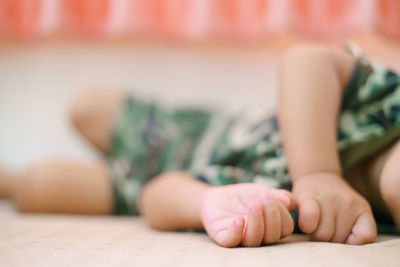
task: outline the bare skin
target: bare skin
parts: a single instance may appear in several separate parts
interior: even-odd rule
[[[272,244],[289,235],[294,231],[294,223],[289,213],[295,206],[295,202],[291,194],[284,190],[279,190],[271,189],[264,185],[258,184],[237,184],[223,187],[216,187],[210,190],[203,196],[200,208],[201,217],[204,227],[211,238],[217,243],[225,247],[234,247],[238,246],[255,247],[265,244]]]
[[[35,163],[21,174],[12,174],[4,171],[0,172],[0,197],[5,197],[13,199],[17,208],[21,211],[30,212],[100,214],[108,214],[112,212],[113,203],[112,190],[108,175],[107,167],[104,162],[84,163],[62,159],[49,159]],[[90,90],[85,92],[76,99],[71,111],[71,122],[82,135],[87,140],[97,149],[106,153],[109,146],[112,126],[115,115],[124,98],[123,94],[107,90]]]
[[[212,187],[204,183],[196,181],[189,173],[181,172],[173,172],[161,175],[150,182],[143,190],[141,200],[141,213],[151,227],[161,230],[175,230],[188,228],[205,229],[210,237],[219,245],[225,247],[250,246],[250,247],[274,243],[293,232],[294,224],[289,212],[296,205],[290,193],[284,190],[272,189],[264,185],[254,184],[241,184],[217,187]]]
[[[371,159],[362,173],[356,167],[346,178],[342,178],[335,143],[337,108],[342,86],[350,75],[354,62],[352,58],[343,53],[311,48],[302,48],[288,53],[282,63],[282,80],[294,80],[293,84],[283,84],[280,108],[281,123],[290,170],[293,176],[294,196],[298,203],[301,229],[315,240],[359,244],[374,242],[376,235],[375,224],[368,201],[374,205],[380,205],[395,218],[396,222],[400,226],[400,198],[397,193],[400,188],[400,169],[396,163],[400,161],[400,144]],[[204,228],[216,243],[224,247],[247,246],[256,246],[273,243],[292,232],[293,222],[288,213],[296,204],[290,193],[271,189],[261,185],[245,184],[212,188],[206,184],[196,181],[186,172],[174,172],[160,175],[151,181],[142,191],[140,210],[151,227],[163,230],[173,230],[187,228]],[[84,164],[67,161],[43,161],[26,171],[15,186],[9,185],[6,194],[13,196],[19,210],[33,212],[61,212],[99,214],[110,214],[113,203],[110,186],[104,163]],[[110,91],[91,90],[78,98],[72,110],[72,120],[79,133],[96,148],[105,152],[109,150],[112,122],[124,98],[122,94]],[[4,172],[0,177],[0,185],[4,183],[11,176]],[[321,121],[330,122],[324,127],[299,127],[299,125],[324,125]],[[292,113],[288,108],[292,104],[300,112]],[[73,170],[73,177],[65,174]],[[87,188],[92,188],[89,196]],[[70,198],[76,199],[71,203]]]
[[[0,198],[4,198],[7,199],[12,197],[12,192],[14,191],[15,181],[16,178],[15,175],[9,172],[7,172],[3,169],[0,168]]]
[[[379,182],[381,195],[388,209],[389,213],[393,218],[397,226],[397,229],[400,229],[400,196],[399,192],[400,186],[400,168],[398,162],[400,162],[400,142],[398,142],[388,156],[381,173],[381,178]]]
[[[111,186],[108,178],[106,166],[102,163],[98,163],[84,164],[69,160],[53,160],[39,162],[31,168],[26,171],[17,181],[13,197],[16,205],[20,211],[31,212],[58,213],[93,214],[107,214],[111,212],[113,201]]]
[[[400,201],[400,197],[398,193],[400,188],[400,168],[398,164],[400,160],[400,140],[397,143],[385,149],[378,155],[357,166],[350,171],[347,179],[351,185],[359,191],[374,208],[378,213],[384,216],[391,216],[394,220],[399,230],[400,228],[400,210],[399,205]]]
[[[311,235],[312,240],[338,242],[352,244],[363,244],[373,242],[377,236],[376,227],[371,208],[365,199],[340,176],[342,172],[338,152],[336,146],[336,129],[342,91],[351,74],[355,62],[353,57],[342,52],[333,51],[322,48],[299,47],[286,55],[282,61],[280,94],[279,101],[279,119],[293,184],[293,192],[299,206],[299,226],[302,231]]]

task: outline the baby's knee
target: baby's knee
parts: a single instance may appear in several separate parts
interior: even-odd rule
[[[381,177],[381,191],[382,197],[387,205],[388,203],[389,207],[391,203],[393,203],[400,204],[400,197],[399,193],[400,187],[400,173],[383,173]]]
[[[380,179],[380,184],[381,194],[386,203],[390,206],[391,203],[399,204],[400,198],[399,192],[400,188],[400,166],[398,163],[400,160],[400,146],[396,146],[398,151],[393,151],[388,160],[383,168]]]
[[[74,100],[70,112],[70,117],[71,121],[75,127],[79,130],[90,121],[95,118],[97,113],[101,110],[101,104],[107,96],[106,91],[98,89],[84,89]]]
[[[93,89],[89,90],[86,90],[77,97],[73,103],[70,113],[70,119],[75,128],[79,131],[81,135],[97,148],[103,151],[107,151],[108,149],[110,137],[115,115],[122,103],[125,97],[123,93],[111,90],[106,90]]]

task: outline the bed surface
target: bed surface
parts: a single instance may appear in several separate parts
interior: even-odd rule
[[[152,266],[260,266],[264,265],[273,266],[380,266],[400,266],[400,237],[392,236],[379,236],[377,243],[361,246],[353,246],[338,244],[314,242],[306,242],[307,238],[301,235],[292,236],[275,245],[256,248],[242,248],[228,249],[219,247],[209,239],[205,233],[198,233],[186,232],[182,233],[153,231],[147,227],[142,219],[136,217],[88,216],[22,214],[15,212],[11,205],[5,201],[0,201],[0,266]]]

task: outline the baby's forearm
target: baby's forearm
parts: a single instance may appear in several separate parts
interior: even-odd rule
[[[343,84],[348,77],[351,68],[353,59],[345,54],[338,65],[326,49],[304,47],[288,53],[282,62],[280,77],[279,118],[280,127],[283,135],[283,141],[293,181],[307,174],[318,172],[329,172],[340,174],[341,170],[337,147],[337,120],[340,104]],[[344,65],[345,70],[337,68]]]
[[[202,229],[203,227],[200,216],[200,202],[203,195],[210,187],[210,186],[193,178],[189,173],[183,172],[172,172],[163,174],[149,182],[142,191],[140,205],[140,211],[150,226],[156,229],[163,230],[175,230],[191,228],[192,229]]]

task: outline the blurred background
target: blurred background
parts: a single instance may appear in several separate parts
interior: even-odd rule
[[[108,88],[112,90],[124,90],[141,96],[175,104],[227,107],[264,103],[274,109],[276,104],[277,70],[280,55],[287,49],[300,43],[314,43],[335,47],[342,47],[348,39],[354,42],[368,55],[399,71],[400,67],[400,0],[0,0],[0,164],[16,169],[28,166],[31,161],[44,157],[66,156],[88,161],[98,156],[79,137],[72,129],[68,120],[69,106],[79,91],[89,87]]]

